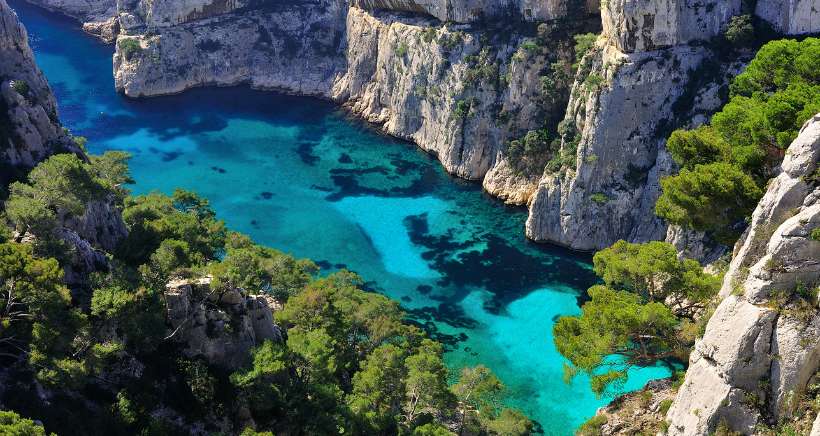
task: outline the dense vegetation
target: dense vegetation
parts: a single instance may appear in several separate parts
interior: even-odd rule
[[[796,137],[801,126],[809,118],[820,111],[820,74],[816,68],[820,63],[820,39],[808,38],[802,41],[788,40],[771,41],[762,47],[743,73],[731,82],[729,102],[712,118],[711,123],[692,130],[676,130],[666,143],[674,159],[683,168],[678,175],[665,178],[661,182],[663,193],[656,205],[657,214],[671,223],[711,234],[717,241],[729,244],[735,240],[744,227],[744,219],[748,217],[763,193],[764,186],[782,160],[785,150]]]
[[[593,259],[595,272],[604,283],[588,289],[590,300],[583,305],[581,315],[561,317],[554,326],[554,339],[559,352],[570,360],[572,366],[565,367],[568,378],[581,371],[591,376],[593,389],[598,395],[624,382],[629,368],[636,365],[653,364],[659,360],[684,361],[695,338],[701,334],[706,317],[702,316],[720,286],[720,278],[704,273],[699,263],[691,259],[679,260],[674,246],[663,242],[636,244],[619,241],[611,247],[598,252]]]
[[[0,432],[43,435],[45,431],[67,434],[181,434],[200,424],[209,432],[272,431],[278,434],[528,434],[533,426],[526,416],[502,406],[504,386],[486,367],[468,368],[451,379],[443,362],[441,345],[426,338],[424,332],[404,322],[404,315],[395,301],[361,289],[361,279],[346,270],[320,278],[315,264],[253,243],[248,237],[228,230],[204,199],[189,191],[131,197],[123,186],[130,181],[125,153],[109,153],[88,159],[72,155],[54,155],[31,171],[26,182],[13,183],[2,215],[8,226],[0,225],[0,356],[7,383],[0,391],[0,401],[14,412],[0,412]],[[166,282],[176,279],[207,277],[214,292],[237,290],[243,295],[266,294],[284,307],[274,314],[285,335],[283,342],[265,341],[253,349],[242,368],[227,368],[183,352],[184,344],[175,341],[166,318]],[[69,289],[65,282],[65,271],[75,270],[78,254],[68,235],[73,220],[83,216],[91,202],[103,202],[120,209],[128,234],[94,271]],[[44,403],[31,384],[38,383],[51,401]],[[223,333],[240,328],[227,321]],[[42,420],[45,428],[36,425],[26,418]]]

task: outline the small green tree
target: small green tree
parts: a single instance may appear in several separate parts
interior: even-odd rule
[[[463,434],[466,427],[481,416],[485,419],[495,416],[501,402],[504,386],[491,370],[485,366],[479,365],[475,367],[462,369],[461,375],[458,382],[452,386],[451,390],[459,402],[459,406],[461,418],[459,429],[459,434]]]
[[[439,343],[426,339],[424,339],[415,354],[408,356],[405,360],[407,375],[405,381],[406,398],[404,406],[404,424],[410,428],[419,415],[426,414],[431,417],[446,409],[452,401],[450,392],[446,389],[447,383],[447,369],[442,360],[442,347]]]
[[[610,247],[596,253],[593,258],[595,272],[610,288],[630,291],[649,301],[664,303],[670,306],[677,316],[693,318],[698,311],[703,309],[720,288],[721,282],[719,277],[705,273],[699,263],[690,259],[679,259],[675,247],[668,243],[656,241],[640,244],[627,243],[621,239]]]
[[[391,344],[386,344],[377,348],[370,353],[361,370],[353,376],[353,389],[347,400],[351,410],[356,417],[362,433],[378,434],[397,433],[396,424],[401,413],[403,400],[403,381],[405,374],[404,361],[406,352],[401,348]]]
[[[661,182],[663,193],[656,203],[656,214],[672,223],[702,231],[710,231],[718,241],[729,244],[735,240],[739,233],[737,225],[752,212],[763,192],[751,177],[735,166],[727,163],[714,163],[706,165],[696,165],[693,170],[684,169],[677,176],[664,178]]]
[[[561,317],[553,328],[555,344],[559,352],[570,360],[573,366],[590,375],[593,389],[597,394],[602,394],[614,383],[623,382],[627,376],[626,370],[629,366],[647,364],[672,356],[677,343],[675,328],[679,321],[669,308],[658,302],[645,303],[641,297],[630,292],[613,290],[605,286],[595,286],[587,290],[591,300],[583,304],[581,316]],[[612,359],[613,354],[624,359]]]

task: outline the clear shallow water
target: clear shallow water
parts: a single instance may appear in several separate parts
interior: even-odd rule
[[[114,93],[110,48],[83,34],[76,23],[18,1],[10,1],[27,27],[37,59],[56,93],[63,123],[76,134],[88,137],[90,152],[99,153],[109,149],[124,149],[134,154],[131,163],[136,193],[187,188],[205,196],[231,228],[250,234],[255,240],[301,257],[315,259],[327,272],[344,267],[357,272],[376,290],[400,301],[412,318],[448,346],[447,363],[453,368],[483,363],[495,371],[511,391],[510,403],[538,421],[547,435],[567,435],[611,398],[595,398],[585,377],[577,377],[571,385],[562,382],[562,358],[552,345],[551,328],[557,316],[578,313],[578,295],[594,281],[587,257],[527,242],[523,235],[525,210],[508,208],[484,195],[477,185],[449,177],[437,162],[410,144],[384,137],[325,102],[237,88],[193,90],[178,96],[131,101]],[[639,389],[646,380],[667,375],[667,369],[656,367],[634,372],[626,389]]]

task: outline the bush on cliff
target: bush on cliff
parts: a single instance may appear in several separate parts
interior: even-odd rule
[[[0,242],[0,361],[11,375],[0,390],[0,402],[28,416],[38,416],[48,430],[60,428],[68,434],[179,434],[188,432],[188,425],[239,425],[247,421],[233,411],[247,410],[261,432],[324,434],[449,434],[462,415],[483,434],[528,434],[533,425],[522,413],[497,406],[504,388],[494,383],[491,402],[481,394],[470,395],[471,401],[486,401],[479,417],[472,408],[461,409],[455,399],[462,390],[450,391],[442,345],[429,339],[416,327],[406,323],[398,304],[384,296],[362,290],[362,280],[346,271],[316,280],[317,265],[253,243],[249,237],[226,230],[206,200],[190,192],[176,191],[171,197],[156,193],[130,198],[122,185],[130,181],[125,154],[111,154],[86,161],[65,154],[45,161],[32,171],[27,184],[17,184],[10,199],[12,222],[21,229],[33,229],[31,218],[43,214],[56,223],[64,214],[81,214],[90,200],[114,196],[130,234],[115,253],[107,253],[108,267],[92,275],[83,289],[68,290],[62,280],[72,259],[46,259],[28,243]],[[169,278],[196,277],[212,273],[214,290],[236,289],[245,294],[268,293],[285,305],[275,314],[287,337],[283,343],[264,342],[249,356],[250,364],[232,373],[198,356],[185,355],[166,324],[165,287]],[[233,332],[233,309],[212,309],[225,318],[205,321],[210,335],[218,329]],[[0,411],[0,428],[30,429],[30,422]],[[29,388],[36,380],[49,391],[50,401],[46,404]],[[498,380],[486,368],[480,371],[488,379]],[[472,383],[468,376],[460,386]]]
[[[820,110],[820,75],[817,68],[820,63],[820,38],[808,38],[802,41],[790,40],[771,41],[761,48],[744,72],[733,80],[730,87],[730,100],[712,119],[711,123],[693,130],[679,130],[672,133],[667,144],[674,159],[684,170],[678,175],[665,178],[662,182],[663,193],[657,203],[656,213],[671,223],[697,230],[708,232],[721,242],[731,244],[742,230],[745,218],[749,216],[763,192],[762,188],[780,163],[787,147],[796,137],[803,123]]]

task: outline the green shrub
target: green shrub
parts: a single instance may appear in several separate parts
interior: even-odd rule
[[[25,97],[29,97],[30,88],[27,82],[20,80],[14,80],[11,85],[12,89],[13,89],[19,94]]]
[[[455,118],[459,119],[463,119],[467,117],[470,113],[471,109],[471,102],[468,100],[458,100],[454,112]]]
[[[673,399],[665,399],[660,402],[659,406],[659,410],[660,414],[665,416],[668,411],[673,403]]]
[[[138,39],[128,38],[122,38],[118,40],[117,46],[124,57],[126,61],[131,61],[135,56],[141,54],[143,49]]]
[[[17,413],[10,411],[0,411],[0,434],[18,436],[45,436],[46,434],[42,425],[35,424],[32,420],[20,417]]]
[[[585,34],[578,34],[573,36],[575,43],[574,47],[575,57],[575,62],[572,69],[577,70],[581,60],[587,53],[591,51],[599,35],[592,33],[587,33]]]
[[[725,38],[733,45],[737,47],[745,47],[751,45],[755,40],[755,31],[751,15],[746,14],[732,17],[724,34]]]
[[[606,417],[600,415],[596,415],[591,418],[582,424],[576,432],[575,431],[576,436],[596,436],[600,435],[600,431],[602,426],[607,423]]]
[[[607,203],[610,199],[603,193],[597,192],[590,195],[590,199],[594,202],[599,204],[603,204]]]
[[[661,179],[663,194],[656,203],[656,214],[672,223],[697,230],[712,232],[718,241],[731,245],[740,233],[735,225],[740,222],[752,212],[762,194],[761,188],[755,183],[754,179],[738,167],[728,163],[714,163],[706,165],[696,165],[692,170],[684,169],[676,176]]]
[[[406,43],[402,42],[395,49],[395,55],[398,57],[404,57],[408,52],[408,46]]]

